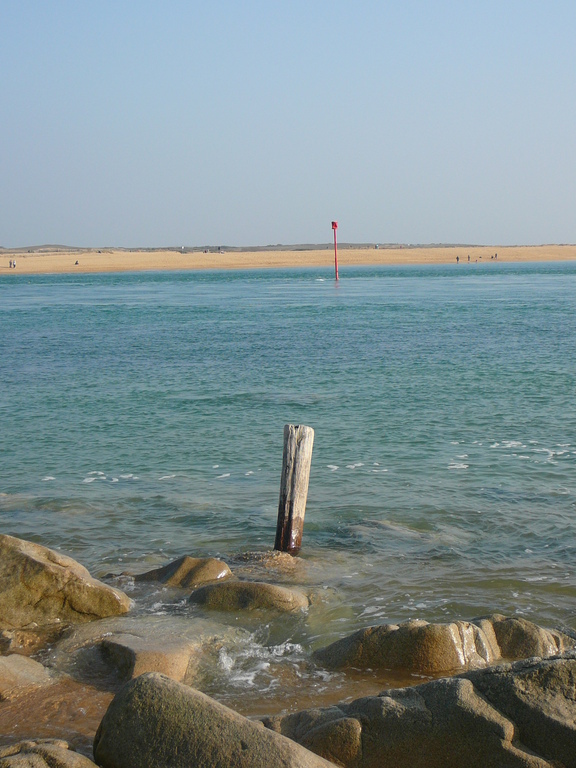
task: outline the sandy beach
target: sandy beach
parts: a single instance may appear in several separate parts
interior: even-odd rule
[[[334,253],[330,248],[315,250],[297,246],[279,250],[226,250],[222,252],[185,249],[74,249],[51,247],[0,250],[0,274],[36,274],[93,273],[137,271],[286,268],[291,267],[333,267]],[[366,265],[404,265],[455,263],[458,258],[461,263],[488,261],[495,258],[501,262],[531,262],[576,260],[576,245],[542,245],[538,246],[498,246],[378,247],[340,247],[338,255],[339,267]],[[16,268],[10,268],[10,261],[16,261]]]

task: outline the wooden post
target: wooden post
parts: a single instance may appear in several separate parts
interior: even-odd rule
[[[314,430],[309,426],[287,424],[284,428],[284,441],[283,460],[275,544],[274,549],[296,555],[300,551],[302,538],[314,437]]]

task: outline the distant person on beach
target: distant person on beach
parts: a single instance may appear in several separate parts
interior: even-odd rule
[[[16,269],[16,262],[14,259],[12,263],[14,269],[15,267]]]
[[[456,256],[456,262],[459,263],[459,256]]]
[[[12,265],[13,263],[11,259],[9,262],[9,268],[12,268]]]
[[[470,255],[468,255],[468,256],[467,259],[468,257],[468,262],[470,262]]]
[[[75,265],[78,265],[79,263],[78,259],[77,261],[76,259]]]

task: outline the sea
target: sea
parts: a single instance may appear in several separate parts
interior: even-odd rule
[[[80,561],[96,577],[132,590],[136,611],[170,624],[202,610],[164,587],[139,592],[128,577],[183,556],[218,557],[233,564],[244,554],[268,552],[274,545],[285,424],[305,424],[316,430],[302,549],[294,572],[268,576],[307,590],[315,597],[308,613],[280,623],[268,617],[221,617],[222,623],[241,623],[247,641],[221,653],[221,668],[207,684],[207,692],[251,711],[290,708],[298,698],[282,699],[288,688],[325,687],[327,672],[309,667],[310,651],[362,627],[409,620],[446,621],[495,613],[523,617],[548,627],[576,627],[576,263],[511,263],[489,261],[435,266],[341,267],[339,282],[328,269],[161,272],[39,276],[9,275],[0,279],[0,531],[49,546]],[[342,697],[354,692],[340,679]]]

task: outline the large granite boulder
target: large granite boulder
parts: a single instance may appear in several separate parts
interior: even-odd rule
[[[397,625],[390,624],[368,627],[314,652],[314,659],[327,668],[340,669],[347,667],[398,670],[427,675],[454,674],[467,669],[480,668],[504,660],[514,660],[535,656],[544,658],[575,647],[575,641],[563,633],[544,629],[524,619],[509,618],[497,614],[468,621],[456,621],[445,624],[414,620]]]
[[[545,660],[533,659],[466,673],[457,677],[440,679],[409,688],[386,691],[379,695],[328,708],[314,709],[266,719],[267,726],[345,768],[500,768],[576,768],[576,653],[569,652],[563,656]]]
[[[135,582],[150,581],[160,582],[168,586],[187,588],[196,588],[203,585],[233,577],[230,569],[226,563],[215,558],[193,558],[189,556],[184,556],[164,566],[138,575],[134,577]]]
[[[199,692],[156,673],[141,676],[127,684],[117,695],[110,705],[100,725],[94,741],[94,755],[96,763],[103,768],[189,768],[196,765],[205,768],[329,768],[331,764],[297,744],[243,717]]]
[[[91,577],[88,570],[72,559],[40,545],[5,535],[0,535],[0,629],[24,628],[34,624],[69,623],[86,622],[98,618],[126,613],[131,605],[130,599],[121,591],[114,589]]]
[[[27,657],[15,654],[0,657],[0,702],[13,694],[21,691],[25,688],[49,684],[53,679],[41,663]]]
[[[26,741],[0,748],[0,768],[95,768],[95,764],[87,758],[71,749],[66,741],[54,739],[40,739],[32,741]]]
[[[309,608],[309,599],[305,594],[299,591],[262,582],[229,581],[222,583],[208,585],[195,590],[190,597],[190,602],[212,609],[227,611],[262,609],[285,613],[292,613]]]

